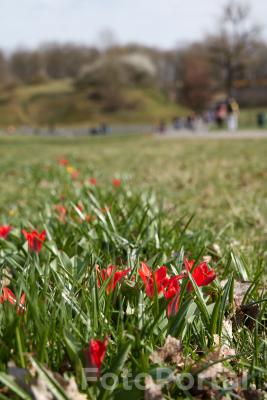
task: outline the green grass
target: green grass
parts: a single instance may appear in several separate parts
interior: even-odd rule
[[[267,108],[266,106],[264,107],[260,107],[246,108],[242,109],[241,107],[240,118],[240,127],[244,129],[249,127],[254,129],[258,128],[257,123],[257,117],[258,113],[263,112],[267,117]]]
[[[73,87],[72,82],[69,78],[64,80],[60,80],[50,81],[42,84],[28,85],[18,86],[17,90],[16,91],[17,97],[21,99],[28,99],[29,97],[36,96],[36,95],[40,96],[48,94],[49,95],[61,93],[68,93],[73,92]]]
[[[14,227],[8,240],[0,240],[0,278],[10,274],[10,287],[19,297],[22,291],[26,293],[26,313],[18,316],[10,303],[0,304],[0,379],[0,398],[28,398],[27,388],[12,379],[7,365],[12,360],[18,368],[34,370],[48,390],[52,391],[57,399],[70,398],[55,374],[51,377],[47,371],[57,372],[67,379],[74,377],[80,390],[90,399],[105,399],[144,398],[144,391],[137,388],[129,392],[123,389],[123,374],[131,373],[133,378],[140,373],[146,373],[155,378],[156,373],[191,372],[195,378],[205,371],[208,386],[212,363],[218,366],[222,357],[225,370],[216,376],[217,394],[226,394],[231,381],[237,382],[237,377],[248,375],[248,384],[262,388],[266,379],[266,292],[265,288],[267,196],[266,181],[266,162],[267,140],[212,141],[208,140],[176,140],[160,141],[151,136],[66,139],[60,138],[0,138],[0,164],[2,172],[0,206],[2,223],[8,223]],[[189,275],[194,289],[190,292],[186,289],[188,280],[184,280],[181,286],[178,315],[168,318],[166,314],[167,302],[162,294],[151,299],[146,296],[143,284],[136,270],[144,260],[154,269],[161,265],[167,266],[169,275],[181,273],[184,255],[199,262],[206,256],[211,256],[210,266],[216,270],[217,279],[206,287],[198,287]],[[88,344],[90,338],[103,338],[108,335],[108,346],[101,373],[114,372],[118,377],[118,384],[110,391],[104,390],[99,381],[95,383],[84,382],[83,369],[85,362],[82,351]],[[115,263],[120,269],[131,268],[131,273],[111,294],[107,294],[103,285],[98,289],[95,268],[96,263],[102,268]],[[168,334],[182,341],[184,351],[178,353],[180,363],[168,357],[153,362],[150,355],[163,346]],[[48,237],[38,257],[29,251],[20,230],[34,228],[46,230]],[[161,389],[167,399],[198,398],[201,394],[195,390],[185,390],[171,381]],[[80,171],[78,179],[72,180],[69,171],[56,163],[59,157],[66,157],[72,166]],[[66,219],[62,222],[55,209],[55,204],[63,204],[67,209]],[[122,186],[116,189],[111,182],[114,177],[122,178]],[[89,177],[97,178],[97,186],[91,186],[88,182]],[[233,334],[226,330],[226,325],[232,325]],[[204,393],[206,397],[211,393],[206,386]],[[241,389],[234,394],[246,396]],[[28,377],[25,383],[29,386],[32,380]]]

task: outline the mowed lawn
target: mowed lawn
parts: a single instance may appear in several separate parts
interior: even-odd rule
[[[73,166],[89,177],[96,177],[98,185],[105,186],[116,176],[125,180],[133,187],[153,190],[163,202],[170,219],[189,218],[194,215],[190,227],[210,230],[216,240],[222,240],[232,245],[240,245],[246,254],[259,246],[263,248],[266,243],[267,215],[267,141],[263,139],[247,140],[205,140],[201,139],[185,140],[171,140],[163,141],[151,136],[127,136],[99,138],[13,138],[1,137],[0,142],[0,158],[2,178],[0,185],[1,191],[0,204],[2,217],[7,210],[11,217],[16,214],[16,206],[22,206],[20,212],[32,206],[32,213],[36,211],[36,201],[42,191],[48,192],[45,183],[45,169],[56,162],[59,157],[67,158]],[[40,176],[39,184],[32,183],[28,177],[30,167],[34,169]]]

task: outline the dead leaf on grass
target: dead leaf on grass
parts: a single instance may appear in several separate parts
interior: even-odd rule
[[[247,326],[250,330],[253,330],[254,326],[259,314],[260,310],[259,304],[249,304],[245,305],[242,305],[238,307],[235,313],[232,318],[234,329],[239,329],[243,327],[243,326]]]
[[[236,307],[240,307],[243,301],[244,297],[248,290],[251,285],[251,282],[248,282],[234,281],[234,302]],[[221,281],[221,287],[223,288],[226,284],[229,281],[226,279]]]
[[[8,287],[10,285],[12,277],[12,274],[9,268],[4,268],[2,272],[1,288],[3,289],[4,287]]]
[[[145,400],[164,400],[164,398],[162,394],[161,386],[155,383],[152,377],[151,376],[147,376],[145,380]]]
[[[167,338],[165,343],[163,347],[152,353],[150,357],[152,361],[152,362],[162,364],[160,363],[168,362],[168,361],[173,363],[177,365],[175,366],[182,367],[184,364],[184,358],[182,350],[182,345],[181,341],[169,335]]]
[[[34,366],[31,366],[29,370],[18,368],[12,361],[8,365],[8,374],[16,379],[16,381],[20,387],[21,387],[29,393],[33,400],[56,400],[50,389],[47,383],[47,381],[40,376]],[[68,379],[57,373],[47,370],[47,372],[50,376],[56,380],[65,392],[69,400],[87,400],[87,395],[80,393],[75,380],[74,377],[68,378]]]

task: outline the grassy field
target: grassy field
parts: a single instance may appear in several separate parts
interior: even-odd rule
[[[59,399],[77,399],[79,387],[81,399],[143,399],[212,398],[221,396],[245,399],[262,394],[261,389],[265,389],[267,352],[266,341],[266,296],[267,188],[267,140],[161,140],[148,136],[65,139],[61,138],[0,138],[1,189],[0,206],[2,224],[14,227],[7,239],[0,239],[0,274],[2,289],[8,285],[19,299],[22,293],[26,293],[26,303],[2,301],[0,312],[0,399],[15,398],[30,399],[34,390]],[[113,388],[104,388],[103,380],[87,381],[82,368],[92,366],[92,339],[105,339],[101,373],[114,373],[118,380]],[[159,273],[150,275],[152,295],[148,295],[148,287],[139,270],[142,261],[155,271],[162,265],[166,266],[168,279],[182,274],[178,286],[170,287],[171,283],[158,282]],[[29,249],[20,229],[46,231],[46,239],[39,254]],[[115,286],[113,274],[108,281],[104,271],[111,263],[126,274]],[[196,278],[201,272],[203,259],[209,263],[209,270],[217,277],[201,284]],[[185,387],[189,377],[183,375],[179,386],[172,374],[190,373],[193,380],[192,387]],[[196,260],[190,274],[183,257]],[[123,376],[130,375],[131,390],[125,388]],[[141,373],[142,386],[133,385],[133,379]],[[205,382],[201,390],[196,383],[197,377]],[[68,165],[58,165],[58,159],[68,159]],[[241,385],[242,379],[247,381],[247,387]],[[96,264],[102,272],[96,272]],[[113,178],[121,179],[112,183]]]
[[[218,233],[223,229],[225,237],[238,239],[241,237],[246,245],[261,241],[266,225],[266,208],[267,188],[265,183],[267,178],[266,159],[267,144],[265,140],[216,141],[202,140],[176,140],[160,141],[152,137],[129,136],[125,137],[65,139],[51,138],[2,138],[0,143],[1,149],[1,169],[6,178],[1,183],[1,206],[15,206],[17,202],[29,201],[29,189],[24,180],[27,176],[21,176],[21,172],[40,165],[53,163],[60,156],[64,156],[80,170],[87,175],[93,175],[104,185],[117,175],[125,177],[135,188],[152,188],[165,203],[165,207],[176,216],[196,214],[192,223],[201,228],[212,228]]]

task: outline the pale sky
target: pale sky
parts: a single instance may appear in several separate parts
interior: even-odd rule
[[[165,48],[170,48],[179,43],[200,39],[203,35],[216,29],[217,18],[220,14],[221,7],[228,0],[0,0],[0,48],[10,50],[20,46],[29,47],[34,47],[43,42],[57,41],[62,42],[70,41],[86,44],[98,44],[100,32],[108,29],[113,31],[119,43],[134,42]],[[264,28],[263,34],[267,40],[267,28],[266,24],[267,12],[267,0],[252,0],[252,18]]]

